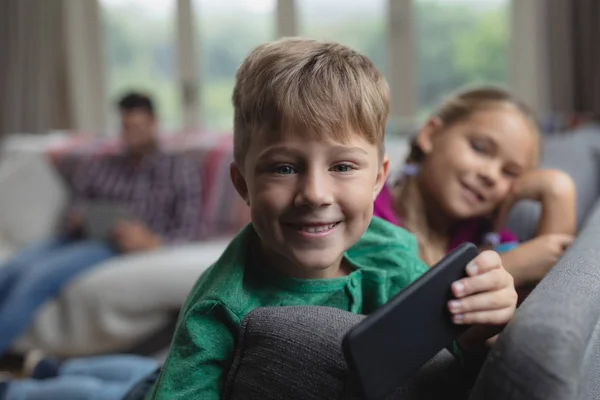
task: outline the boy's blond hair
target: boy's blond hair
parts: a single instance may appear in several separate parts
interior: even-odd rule
[[[239,167],[243,165],[244,159],[252,138],[256,135],[267,135],[300,134],[315,137],[326,135],[336,140],[345,141],[354,132],[359,134],[369,142],[378,146],[383,154],[384,131],[389,110],[389,90],[386,81],[370,59],[338,43],[296,38],[285,38],[256,47],[245,59],[236,74],[236,83],[233,94],[234,116],[234,158]]]

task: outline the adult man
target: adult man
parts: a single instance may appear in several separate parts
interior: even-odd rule
[[[74,178],[74,198],[67,215],[66,234],[34,245],[26,249],[0,268],[0,354],[6,351],[12,340],[26,328],[31,320],[37,307],[50,297],[56,294],[75,276],[106,260],[119,254],[152,250],[168,244],[195,240],[198,234],[200,201],[200,188],[197,170],[191,163],[179,156],[167,154],[160,150],[157,141],[157,121],[152,100],[144,94],[132,93],[123,97],[118,104],[121,117],[124,151],[119,154],[90,159],[79,168]],[[83,227],[85,209],[100,203],[112,205],[116,208],[127,210],[126,217],[121,220],[115,220],[108,240],[90,237]]]

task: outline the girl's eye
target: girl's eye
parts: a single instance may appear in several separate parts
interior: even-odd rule
[[[476,152],[483,153],[487,153],[486,145],[478,141],[473,141],[471,142],[471,146]]]
[[[281,175],[285,175],[292,174],[296,173],[296,172],[295,168],[289,165],[279,165],[274,168],[274,172]]]
[[[515,179],[520,175],[517,172],[505,170],[504,172],[503,170],[503,174],[507,177],[511,179]]]
[[[332,169],[333,171],[343,173],[349,172],[353,169],[351,165],[349,164],[336,164]]]

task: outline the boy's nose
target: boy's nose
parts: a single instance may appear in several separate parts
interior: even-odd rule
[[[331,185],[327,178],[317,173],[311,173],[303,176],[298,182],[298,186],[294,202],[295,206],[301,206],[313,208],[317,208],[325,205],[329,205],[333,203],[333,194]]]

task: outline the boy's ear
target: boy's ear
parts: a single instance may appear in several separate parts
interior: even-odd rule
[[[375,185],[373,191],[373,201],[377,197],[385,184],[387,180],[389,172],[389,159],[386,153],[378,170]]]
[[[433,140],[434,136],[440,129],[442,125],[441,119],[437,117],[431,117],[427,122],[421,129],[418,134],[416,138],[416,143],[419,147],[423,154],[428,154],[432,151],[433,145]]]
[[[240,169],[234,161],[230,165],[230,178],[235,188],[238,193],[246,203],[249,207],[250,203],[248,193],[248,189],[246,181]]]

